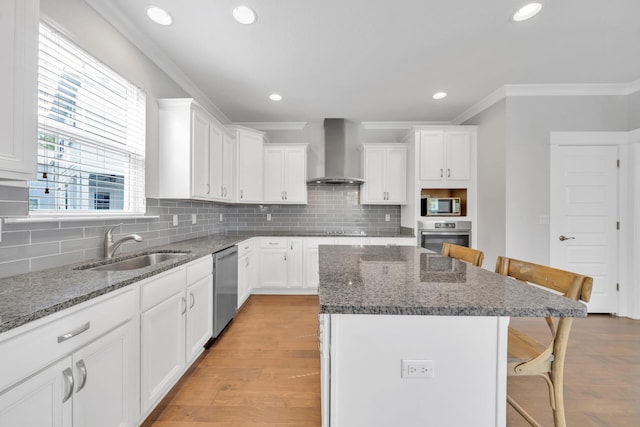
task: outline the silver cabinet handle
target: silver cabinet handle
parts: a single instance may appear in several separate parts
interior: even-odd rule
[[[210,184],[206,184],[206,194],[209,194],[210,192]]]
[[[183,309],[181,313],[182,314],[184,315],[185,314],[187,309],[187,305],[186,298],[184,297],[181,298],[183,305]]]
[[[62,403],[64,403],[72,396],[74,388],[74,381],[73,374],[71,368],[66,368],[62,373],[66,381],[66,384],[68,388],[63,399]]]
[[[290,249],[293,251],[293,244],[291,241]]]
[[[76,393],[80,392],[81,389],[85,386],[87,378],[87,373],[86,366],[83,360],[79,360],[81,361],[76,362],[76,366],[82,375],[82,377],[78,386],[76,390]]]
[[[288,193],[289,192],[285,191],[285,200],[288,200]]]
[[[88,322],[83,325],[77,329],[57,337],[57,343],[61,343],[82,333],[86,331],[90,328],[90,322]]]
[[[450,178],[451,176],[451,172],[450,168],[447,168],[447,177]]]
[[[248,267],[250,263],[250,259],[248,256],[245,260],[245,265]]]
[[[571,240],[576,238],[574,237],[569,237],[562,235],[560,235],[559,238],[560,241]]]
[[[277,245],[277,242],[269,242],[269,245]]]
[[[191,302],[189,308],[192,309],[194,307],[195,303],[195,297],[193,293],[194,292],[190,292],[190,298]]]
[[[287,256],[285,253],[284,257],[284,261],[287,261]]]
[[[443,174],[443,170],[441,167],[440,172],[440,176],[442,179],[444,175]]]
[[[243,199],[243,191],[241,188],[239,193],[240,195],[240,199]]]

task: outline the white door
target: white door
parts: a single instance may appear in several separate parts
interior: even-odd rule
[[[617,166],[618,150],[617,146],[552,146],[551,152],[550,231],[550,262],[552,266],[587,275],[593,277],[594,283],[591,299],[588,305],[589,312],[610,313],[618,313],[617,277],[618,243],[617,225],[618,215],[618,170]]]
[[[134,324],[130,321],[83,348],[74,354],[73,362],[74,376],[76,384],[74,393],[73,408],[73,426],[109,427],[125,427],[133,425],[138,415],[136,408],[131,405],[138,405],[139,399],[136,389],[138,382],[135,366],[136,362],[134,328]]]
[[[209,185],[210,189],[208,197],[220,200],[223,196],[223,172],[222,172],[224,163],[223,156],[223,131],[216,126],[210,123],[209,130]]]
[[[284,159],[284,148],[264,148],[264,201],[267,203],[272,202],[277,203],[284,200],[284,170],[285,166]]]
[[[235,188],[234,184],[235,176],[235,148],[236,146],[235,139],[226,134],[223,134],[222,143],[222,150],[221,154],[222,158],[222,199],[229,201],[233,199]]]
[[[187,300],[188,306],[187,315],[186,338],[186,361],[190,363],[203,349],[204,345],[213,335],[213,276],[209,274],[195,283],[187,287]]]
[[[244,132],[240,132],[238,138],[238,187],[238,202],[262,202],[263,198],[263,139],[262,135],[255,134]]]
[[[447,161],[445,174],[446,180],[469,180],[471,167],[471,132],[466,130],[461,131],[447,131],[446,154]]]
[[[420,180],[442,180],[444,176],[444,133],[443,131],[422,131],[420,134]]]
[[[201,198],[208,199],[211,195],[210,190],[209,160],[210,154],[209,137],[210,139],[209,128],[209,123],[206,117],[195,108],[192,113],[192,195],[196,198]]]
[[[306,174],[306,148],[287,148],[285,152],[285,201],[291,203],[307,203]]]
[[[391,148],[387,150],[387,160],[386,177],[387,201],[391,204],[406,204],[407,164],[407,152],[405,147],[400,148]]]
[[[364,171],[365,182],[362,186],[363,196],[363,203],[369,203],[385,202],[385,197],[386,187],[385,177],[386,159],[386,148],[374,148],[366,147],[364,154],[364,163],[365,173]]]

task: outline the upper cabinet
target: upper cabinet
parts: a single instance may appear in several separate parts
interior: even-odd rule
[[[205,110],[192,99],[159,99],[159,132],[157,173],[158,177],[158,198],[180,198],[206,200],[233,201],[235,189],[235,169],[236,149],[235,138]]]
[[[444,183],[459,181],[467,181],[471,179],[472,151],[473,131],[464,129],[460,130],[450,129],[445,130],[421,130],[419,138],[419,153],[420,159],[418,176],[420,181],[436,181]]]
[[[361,187],[361,204],[390,204],[397,205],[406,203],[407,189],[407,149],[406,144],[365,144],[361,145],[362,155],[363,177],[365,182]]]
[[[235,201],[242,203],[262,203],[264,198],[263,191],[264,151],[263,153],[264,133],[250,129],[237,127],[235,128],[237,145],[237,184]]]
[[[265,144],[264,149],[264,203],[291,204],[307,204],[306,172],[307,158],[306,159],[308,143],[290,143],[288,144]]]
[[[39,0],[7,0],[0,2],[0,50],[2,57],[0,64],[0,84],[3,88],[4,101],[0,105],[0,128],[4,134],[0,142],[0,180],[29,180],[35,178],[36,164],[37,63],[38,45]]]

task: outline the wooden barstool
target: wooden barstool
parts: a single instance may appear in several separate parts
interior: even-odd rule
[[[480,267],[483,262],[484,255],[482,251],[458,245],[446,242],[444,242],[442,246],[441,255],[449,257],[462,260],[471,263],[472,265]]]
[[[563,373],[568,340],[573,318],[567,317],[560,318],[555,321],[550,317],[545,318],[551,333],[551,338],[549,343],[545,345],[515,328],[509,328],[508,341],[508,355],[507,376],[536,376],[544,378],[548,386],[551,407],[553,411],[555,427],[566,427],[563,394]],[[495,269],[497,273],[559,292],[564,296],[576,301],[580,300],[586,302],[590,300],[593,280],[589,277],[550,267],[499,256],[497,260]],[[525,419],[533,426],[540,426],[511,396],[507,395],[507,402]]]

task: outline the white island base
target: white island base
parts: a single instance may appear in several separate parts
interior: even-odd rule
[[[379,427],[397,426],[410,427],[506,427],[506,370],[508,317],[338,314],[320,314],[322,390],[322,427],[351,427],[356,426]],[[433,378],[402,378],[402,360],[433,360]]]

